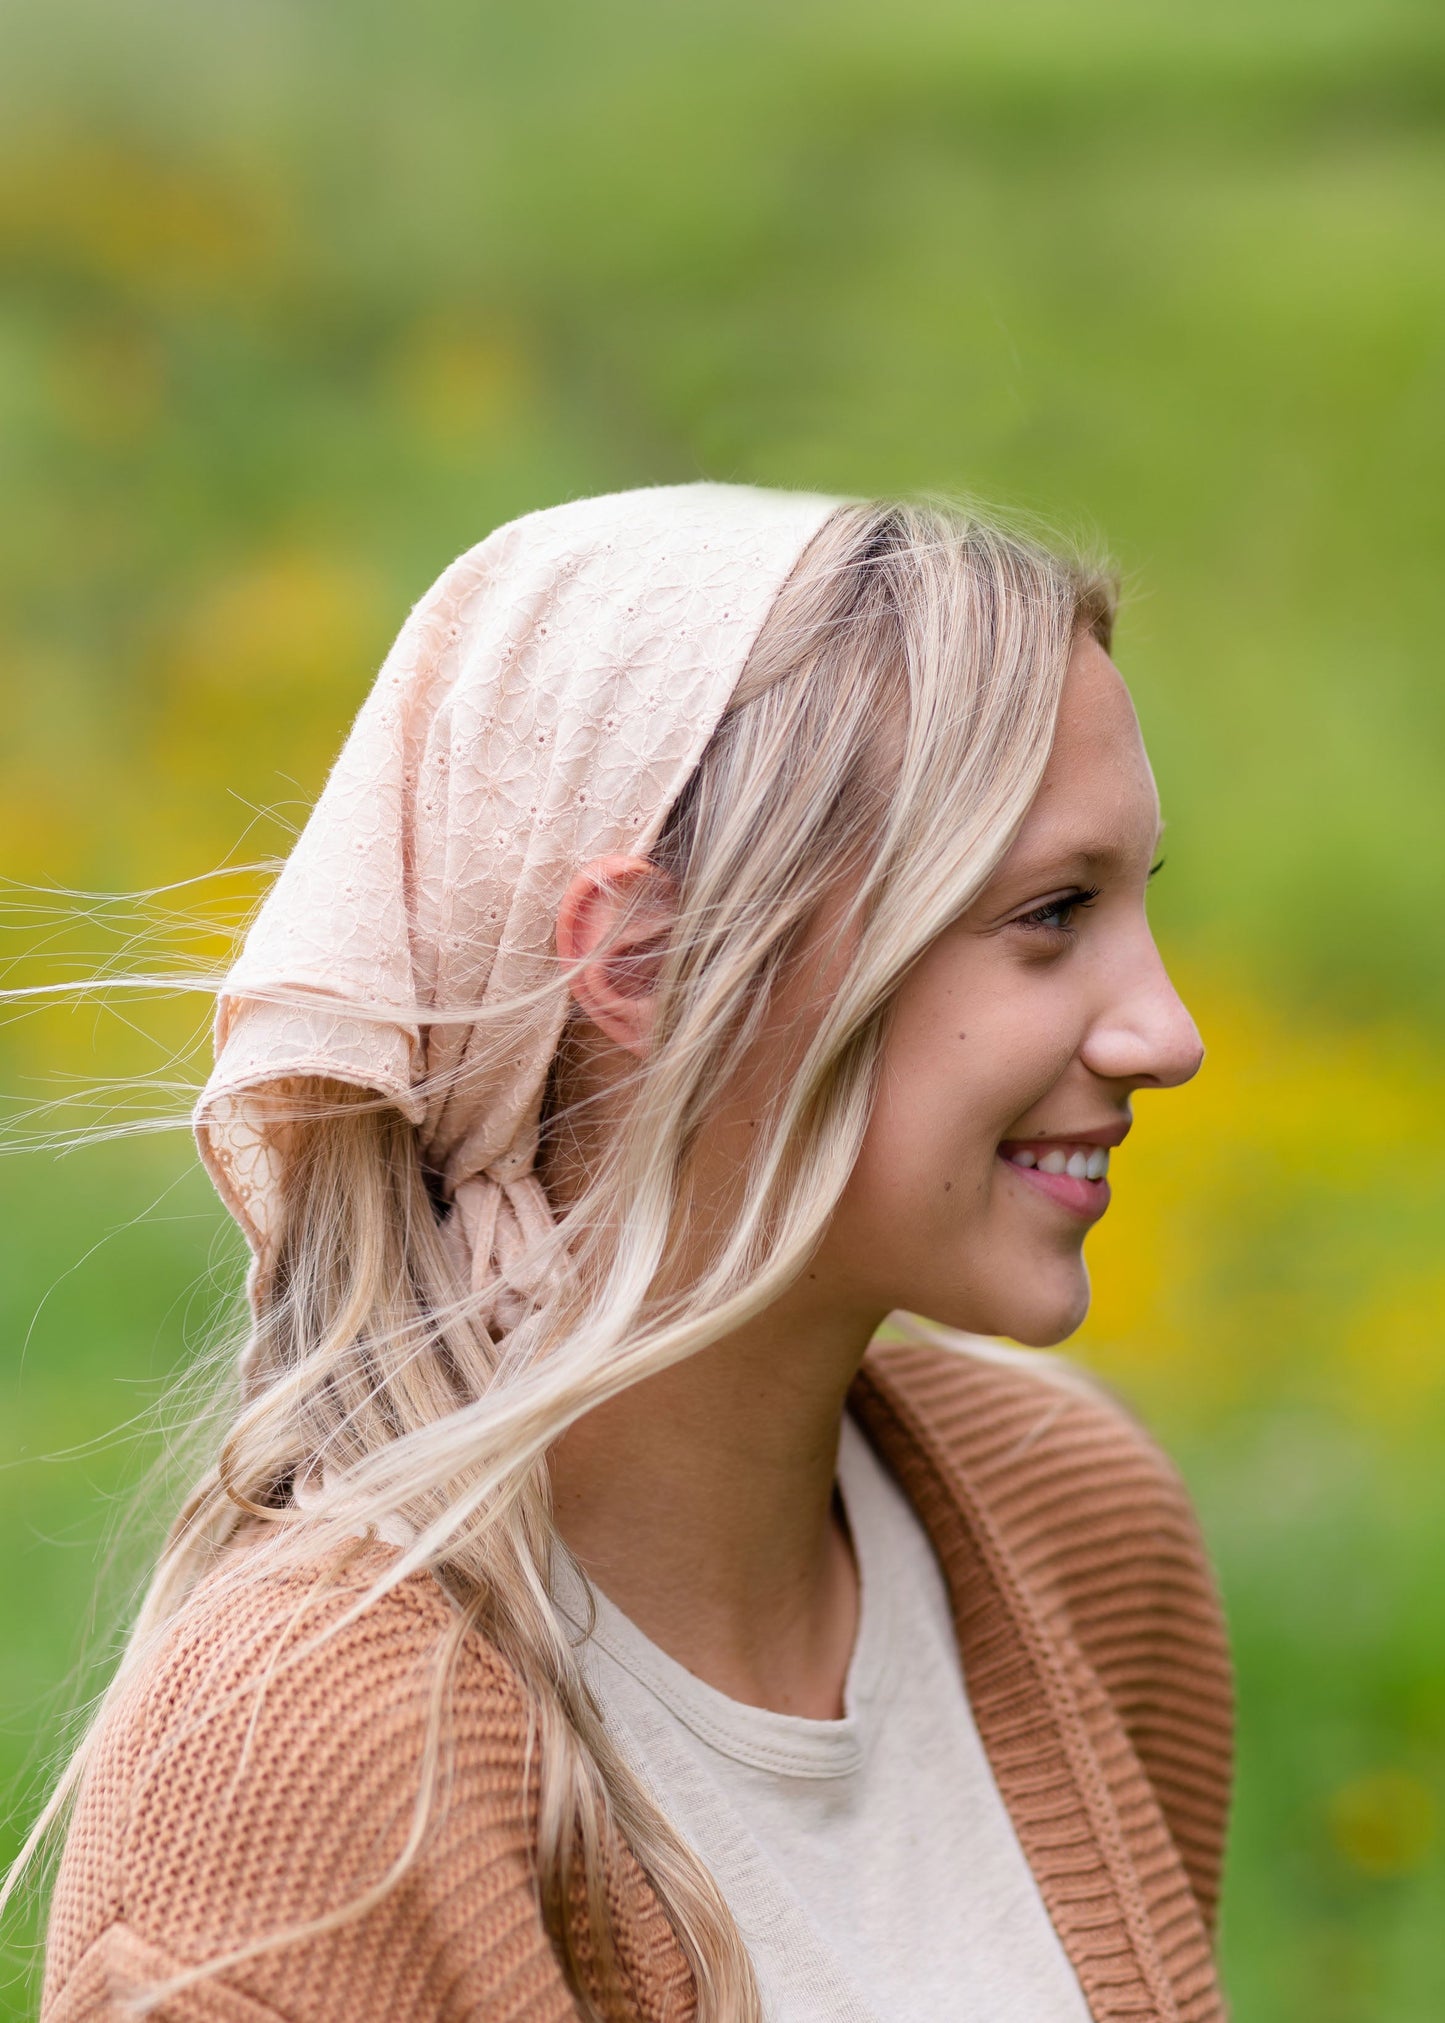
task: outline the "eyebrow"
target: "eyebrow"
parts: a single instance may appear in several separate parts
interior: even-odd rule
[[[1123,865],[1122,854],[1106,845],[1095,849],[1082,849],[1062,854],[1042,857],[1032,864],[1014,867],[1012,875],[1025,881],[1037,878],[1056,869],[1082,866],[1088,876],[1117,872]],[[1162,856],[1150,868],[1146,876],[1151,879],[1163,867],[1165,860]]]
[[[1083,866],[1088,875],[1118,871],[1124,862],[1121,853],[1109,843],[1100,842],[1063,853],[1042,855],[1030,864],[1016,867],[1014,875],[1024,880],[1041,876],[1047,870],[1078,864]],[[1162,867],[1165,860],[1161,857],[1150,869],[1147,877],[1152,878]],[[1156,849],[1168,824],[1161,821],[1155,844]]]

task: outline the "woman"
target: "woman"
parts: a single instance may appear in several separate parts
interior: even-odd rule
[[[459,2018],[948,2019],[1220,2018],[1212,1939],[1230,1772],[1230,1678],[1217,1594],[1179,1476],[1126,1410],[1065,1362],[982,1340],[1052,1345],[1078,1328],[1089,1298],[1082,1252],[1137,1090],[1186,1082],[1203,1053],[1144,917],[1160,810],[1128,693],[1108,654],[1112,600],[1105,578],[962,514],[692,485],[583,501],[513,523],[458,560],[413,612],[225,986],[198,1130],[203,1157],[254,1249],[239,1401],[218,1461],[178,1518],[120,1675],[54,1806],[75,1798],[51,1914],[44,2015],[375,2023]]]

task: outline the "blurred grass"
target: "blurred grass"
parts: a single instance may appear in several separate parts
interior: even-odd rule
[[[1439,586],[1445,275],[1439,259],[1445,16],[1398,0],[1223,0],[1205,14],[1109,0],[735,6],[328,6],[174,10],[148,0],[10,0],[0,92],[0,447],[9,482],[0,496],[0,873],[110,891],[186,879],[283,849],[405,609],[448,558],[514,512],[590,491],[704,475],[839,489],[969,492],[1105,531],[1131,582],[1118,653],[1138,700],[1169,823],[1155,923],[1210,1052],[1198,1081],[1141,1114],[1090,1257],[1096,1304],[1076,1348],[1134,1396],[1185,1465],[1220,1566],[1241,1670],[1241,1773],[1225,1908],[1225,1968],[1239,2023],[1438,2018],[1445,1746],[1442,1177]],[[167,1373],[195,1358],[235,1247],[182,1147],[150,1143],[0,1164],[0,1501],[9,1573],[0,1605],[0,1776],[38,1769],[82,1647],[101,1532],[120,1526],[105,1608],[116,1617],[150,1536],[126,1497],[160,1446],[144,1417]],[[198,1066],[204,1004],[23,1018],[4,1035],[5,1082],[26,1102],[79,1076]],[[154,941],[154,920],[93,910],[69,930],[35,903],[0,923],[15,982]],[[244,875],[183,902],[234,918],[256,883]]]

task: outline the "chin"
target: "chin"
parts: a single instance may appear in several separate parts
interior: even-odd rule
[[[1005,1338],[1026,1347],[1049,1348],[1058,1346],[1076,1332],[1087,1316],[1092,1294],[1087,1273],[1080,1258],[1075,1269],[1054,1279],[1049,1273],[1031,1283],[1025,1293],[1016,1287],[1002,1291],[991,1307],[992,1316],[985,1325],[976,1320],[961,1324],[976,1332]]]

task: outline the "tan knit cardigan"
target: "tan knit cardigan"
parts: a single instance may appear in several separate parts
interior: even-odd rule
[[[851,1408],[926,1526],[948,1580],[970,1701],[1001,1793],[1096,2023],[1218,2023],[1225,2015],[1212,1949],[1231,1771],[1231,1674],[1220,1604],[1189,1499],[1174,1466],[1107,1392],[1067,1387],[1036,1370],[897,1344],[872,1350],[854,1386]],[[427,1661],[454,1608],[425,1575],[411,1578],[302,1664],[276,1672],[256,1716],[253,1695],[227,1706],[217,1682],[240,1646],[248,1676],[276,1643],[293,1598],[277,1578],[193,1609],[109,1718],[69,1827],[51,1911],[42,2023],[117,2017],[116,1992],[335,1908],[379,1876],[401,1848],[411,1815],[426,1708]],[[519,1682],[490,1645],[472,1634],[451,1707],[448,1799],[437,1829],[404,1882],[356,1922],[229,1969],[154,2013],[172,2023],[563,2023],[577,2014],[537,1910],[530,1869],[536,1782],[526,1768],[527,1707]],[[631,1850],[617,1847],[609,1886],[638,2023],[685,2023],[695,2008],[690,1969]],[[372,1546],[331,1606],[338,1615],[389,1546]]]

